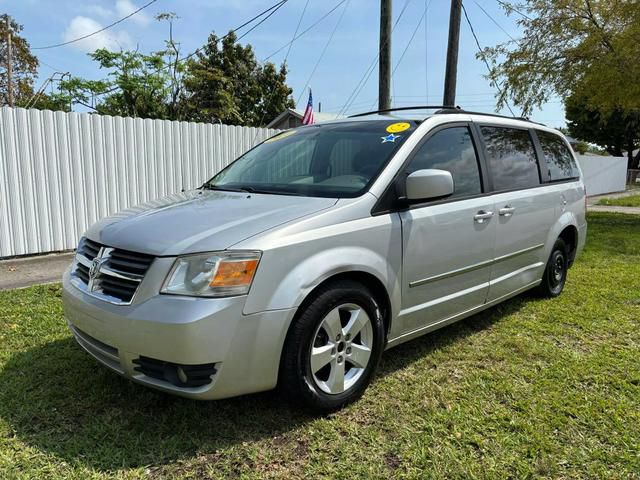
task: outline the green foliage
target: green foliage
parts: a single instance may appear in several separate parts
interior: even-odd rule
[[[99,64],[100,68],[110,70],[104,80],[87,80],[76,77],[60,82],[59,96],[93,109],[101,114],[150,118],[167,118],[167,101],[170,91],[170,76],[162,55],[156,53],[148,55],[133,51],[111,52],[105,49],[100,49],[89,55]]]
[[[1,65],[0,76],[0,105],[4,105],[8,104],[8,78],[6,69],[7,41],[7,18],[9,21],[9,28],[11,32],[12,44],[12,75],[14,103],[18,106],[26,104],[33,94],[33,86],[39,63],[36,57],[31,53],[29,43],[19,34],[23,30],[23,26],[17,23],[12,17],[7,14],[2,14],[0,17],[0,61]]]
[[[629,168],[638,168],[638,158],[634,159],[632,155],[633,150],[640,144],[640,110],[628,111],[618,108],[604,112],[597,108],[589,106],[587,96],[575,94],[568,96],[565,102],[566,114],[570,134],[575,137],[598,145],[605,149],[608,153],[614,156],[622,156],[625,149],[629,154]]]
[[[133,51],[112,52],[104,49],[98,50],[89,56],[108,72],[106,78],[97,81],[74,78],[60,82],[58,91],[48,99],[51,104],[79,104],[102,114],[148,118],[208,122],[220,122],[233,125],[263,126],[293,104],[290,96],[292,91],[286,84],[287,67],[283,64],[279,70],[271,63],[259,64],[250,45],[244,46],[237,43],[235,34],[231,33],[220,40],[213,32],[206,45],[192,58],[185,62],[181,57],[179,45],[173,38],[173,23],[178,17],[172,13],[161,13],[155,19],[169,23],[169,37],[164,50],[149,54]]]
[[[50,285],[0,292],[0,478],[51,479],[347,478],[514,479],[635,479],[640,471],[640,362],[640,275],[640,216],[617,214],[589,214],[589,233],[585,250],[570,271],[565,293],[555,300],[542,300],[523,294],[487,311],[384,353],[377,377],[360,401],[330,416],[313,417],[288,406],[277,394],[269,393],[211,402],[197,402],[160,393],[122,378],[95,362],[74,343],[63,316],[60,285]]]
[[[481,53],[493,63],[490,80],[505,84],[498,101],[501,108],[509,98],[528,115],[534,107],[539,107],[553,95],[565,97],[579,91],[590,107],[606,112],[616,109],[631,110],[640,107],[640,61],[640,4],[639,0],[613,1],[581,0],[525,0],[505,4],[506,13],[518,16],[518,22],[525,34],[517,43],[510,42],[486,49]]]
[[[209,37],[207,43],[188,64],[185,76],[185,109],[187,116],[196,120],[208,122],[219,121],[226,124],[254,126],[261,126],[274,118],[286,108],[295,106],[290,98],[292,91],[286,84],[286,66],[282,65],[278,71],[273,64],[259,65],[251,46],[243,46],[237,43],[235,34],[231,32],[221,40],[213,32]]]

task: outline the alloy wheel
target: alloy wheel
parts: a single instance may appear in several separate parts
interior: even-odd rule
[[[350,389],[364,373],[370,361],[373,343],[373,328],[371,319],[365,310],[358,305],[349,303],[340,305],[332,310],[325,316],[314,334],[310,355],[310,367],[313,379],[317,386],[324,392],[330,394],[340,394]]]

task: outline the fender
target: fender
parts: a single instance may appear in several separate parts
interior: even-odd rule
[[[578,227],[578,222],[575,214],[571,211],[567,210],[558,219],[550,230],[545,243],[544,252],[544,262],[551,255],[551,251],[556,240],[560,235],[563,230],[569,226],[575,227],[579,234],[580,230]],[[578,236],[578,244],[581,240]]]
[[[243,313],[248,314],[259,311],[297,308],[312,291],[326,280],[335,275],[352,272],[361,272],[369,274],[378,279],[387,291],[391,306],[391,317],[394,318],[400,307],[400,250],[396,262],[390,262],[387,257],[369,248],[350,246],[335,246],[303,258],[282,278],[273,278],[273,284],[275,288],[269,296],[249,296]],[[271,253],[266,251],[261,262],[268,265],[277,260]]]

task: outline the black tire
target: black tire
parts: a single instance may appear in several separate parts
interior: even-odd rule
[[[548,261],[544,274],[542,282],[538,288],[539,295],[545,298],[553,298],[559,296],[562,292],[566,283],[569,261],[569,255],[567,246],[563,239],[558,238],[555,243]]]
[[[294,405],[302,405],[311,410],[324,413],[336,410],[359,399],[369,384],[377,368],[386,341],[384,324],[380,308],[369,290],[359,283],[349,280],[339,280],[320,289],[302,308],[290,327],[285,343],[282,356],[279,387],[282,394]],[[351,368],[355,368],[351,386],[346,389],[348,381],[344,380],[344,391],[339,393],[331,393],[324,391],[318,378],[323,371],[319,370],[314,376],[311,365],[312,348],[325,348],[330,346],[329,334],[324,330],[325,320],[330,318],[329,314],[337,312],[342,323],[346,312],[347,319],[355,318],[358,307],[368,316],[368,326],[362,337],[349,337],[344,322],[340,328],[343,335],[341,346],[339,342],[333,344],[336,348],[331,348],[332,362],[326,365],[332,376],[339,354],[343,362],[342,371],[346,380]],[[356,342],[364,342],[365,335],[370,344],[370,354],[366,367],[356,368],[346,356],[347,350],[351,356],[351,347],[362,347]],[[341,309],[344,305],[355,310],[345,312]],[[328,378],[325,389],[332,379]],[[352,342],[345,342],[348,336]],[[326,337],[326,345],[321,337]]]

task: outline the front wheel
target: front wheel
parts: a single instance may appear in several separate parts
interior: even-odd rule
[[[547,298],[551,298],[559,296],[563,291],[567,276],[569,262],[568,261],[568,252],[567,247],[563,239],[558,238],[555,243],[544,273],[543,279],[538,289],[540,295]]]
[[[383,319],[377,303],[367,288],[355,282],[344,280],[321,289],[306,306],[290,328],[284,348],[281,375],[281,387],[288,398],[301,401],[308,407],[320,411],[332,411],[358,399],[371,381],[384,348],[385,334]]]

